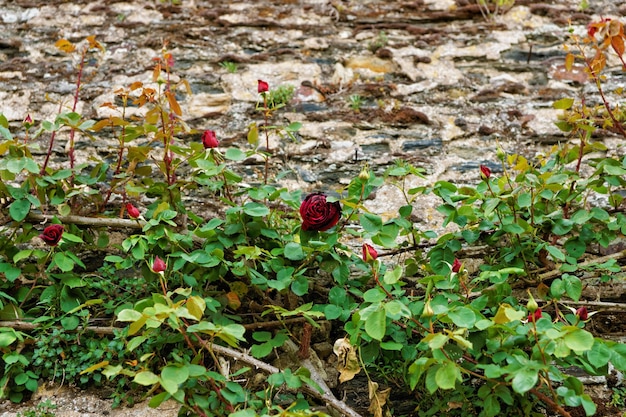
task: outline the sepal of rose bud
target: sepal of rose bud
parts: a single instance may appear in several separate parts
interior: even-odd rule
[[[30,114],[27,114],[22,123],[25,128],[28,129],[33,126],[34,123],[32,118]]]
[[[152,264],[151,269],[153,272],[158,273],[162,273],[166,270],[167,266],[166,264],[160,257],[156,256]]]
[[[367,168],[367,167],[364,166],[361,170],[358,176],[358,178],[362,181],[368,181],[370,178],[370,174]]]
[[[262,80],[258,80],[258,87],[257,85],[258,92],[259,94],[264,93],[269,91],[269,84],[266,82]]]
[[[534,313],[539,307],[538,304],[530,292],[531,291],[528,291],[529,299],[526,305],[526,307],[530,313]]]
[[[421,317],[429,318],[433,316],[434,316],[434,311],[431,305],[431,300],[429,299],[427,300],[426,300],[423,311],[421,315]]]
[[[480,168],[481,176],[484,179],[489,179],[491,175],[491,171],[490,168],[486,166],[481,164],[479,168]]]
[[[376,260],[378,256],[378,254],[374,247],[366,243],[364,243],[362,247],[362,258],[364,262],[369,263],[370,263]]]
[[[584,305],[576,310],[576,315],[580,320],[585,321],[587,320],[589,316],[587,308]]]

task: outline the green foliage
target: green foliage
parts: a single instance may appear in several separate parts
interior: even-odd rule
[[[424,171],[400,160],[378,175],[365,166],[357,177],[328,197],[328,204],[341,204],[342,218],[325,231],[302,230],[299,209],[304,193],[280,186],[281,171],[272,161],[269,137],[293,139],[301,124],[273,124],[276,113],[290,101],[293,87],[260,92],[256,108],[263,120],[250,122],[246,146],[205,149],[185,122],[174,91],[187,91],[187,83],[170,84],[174,58],[164,50],[151,79],[116,90],[119,106],[109,103],[120,115],[93,122],[72,111],[40,123],[34,134],[53,140],[56,131],[81,132],[87,137],[107,134],[118,139],[116,161],[52,167],[32,156],[29,142],[20,140],[0,116],[0,196],[12,199],[6,210],[6,233],[0,234],[0,313],[3,319],[20,319],[33,325],[28,331],[0,327],[0,395],[18,403],[34,392],[40,379],[63,380],[81,387],[114,383],[116,402],[132,401],[130,394],[144,389],[151,395],[150,406],[172,398],[181,404],[181,415],[323,415],[309,411],[323,389],[303,362],[296,359],[276,370],[261,361],[294,356],[288,347],[298,342],[302,351],[309,349],[311,333],[332,326],[333,332],[322,333],[323,340],[342,339],[341,379],[348,380],[363,368],[375,412],[382,411],[387,393],[378,384],[393,384],[422,415],[435,415],[445,408],[449,416],[537,415],[542,407],[581,406],[589,416],[596,408],[580,382],[563,371],[573,367],[592,375],[607,375],[609,365],[626,372],[626,346],[593,336],[578,309],[587,273],[609,281],[622,270],[614,258],[591,259],[588,248],[598,244],[607,248],[626,232],[626,217],[618,210],[626,159],[592,157],[606,148],[589,140],[592,128],[575,117],[566,121],[569,131],[582,134],[580,143],[555,147],[536,161],[499,151],[500,166],[482,167],[475,184],[461,185],[442,180],[430,186],[408,187]],[[441,234],[420,230],[411,219],[418,199],[427,193],[442,199],[438,209],[451,231]],[[405,200],[397,212],[383,216],[365,209],[363,202],[384,183],[397,188]],[[37,244],[40,213],[52,213],[53,221],[66,224],[58,246]],[[237,168],[247,158],[260,158],[265,165],[257,183],[246,184]],[[458,260],[462,249],[474,246],[488,248],[476,271],[468,271]],[[124,204],[132,199],[147,203],[140,218],[125,221],[118,218]],[[403,258],[362,255],[361,243],[368,242],[385,254],[403,254]],[[72,221],[85,213],[96,214],[114,226]],[[145,116],[127,119],[124,114],[129,105],[144,107]],[[107,227],[129,231],[112,245]],[[567,111],[575,107],[574,100],[559,100],[554,107]],[[536,304],[523,301],[529,287],[536,287]],[[211,200],[219,206],[211,215],[198,200]],[[605,198],[607,205],[590,205],[590,196]],[[222,357],[237,357],[232,367]],[[74,50],[69,42],[61,44],[67,52]],[[259,364],[267,375],[257,378]]]
[[[354,94],[349,96],[349,105],[352,110],[356,112],[359,112],[363,104],[363,99],[360,95],[356,94]]]
[[[48,399],[39,403],[35,407],[24,412],[18,412],[16,417],[54,417],[57,415],[53,412],[58,407]]]
[[[237,63],[229,61],[223,61],[218,64],[223,68],[229,73],[233,74],[236,73],[237,69],[238,68]]]

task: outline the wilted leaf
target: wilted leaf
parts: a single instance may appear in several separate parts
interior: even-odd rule
[[[378,383],[372,381],[368,381],[369,396],[370,404],[368,411],[375,417],[383,417],[383,406],[385,405],[388,398],[391,390],[390,388],[380,391],[378,389]]]
[[[338,363],[337,368],[340,373],[339,382],[342,383],[350,380],[354,378],[354,376],[360,372],[360,368],[357,357],[355,348],[352,346],[347,338],[337,339],[332,350],[338,356]]]

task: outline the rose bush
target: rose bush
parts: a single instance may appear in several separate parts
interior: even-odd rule
[[[331,228],[337,224],[341,216],[342,210],[339,202],[327,202],[327,196],[323,193],[318,192],[310,194],[305,198],[300,207],[300,214],[303,221],[302,226],[302,230],[307,231],[325,231]]]
[[[39,236],[46,244],[50,246],[54,246],[58,245],[59,241],[61,240],[64,228],[63,225],[57,224],[52,224],[44,229],[44,231]]]

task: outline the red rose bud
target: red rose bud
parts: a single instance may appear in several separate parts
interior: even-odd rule
[[[362,249],[363,261],[368,263],[372,262],[377,259],[378,255],[377,251],[370,245],[366,243],[364,243],[362,247]]]
[[[324,231],[329,229],[336,225],[340,219],[342,210],[339,202],[327,202],[327,198],[325,194],[319,192],[310,194],[305,198],[300,207],[300,214],[303,221],[302,226],[302,230],[307,231]]]
[[[217,140],[216,133],[211,130],[207,130],[203,133],[202,138],[202,142],[206,150],[207,149],[211,148],[215,148],[219,145],[219,141]]]
[[[584,321],[588,319],[588,311],[586,307],[584,305],[576,310],[576,315],[580,320]]]
[[[258,80],[258,93],[263,93],[269,91],[269,85],[267,82],[260,80]]]
[[[61,239],[63,232],[63,225],[57,224],[52,224],[44,229],[42,233],[39,236],[47,245],[52,246],[56,246]]]
[[[528,317],[528,321],[531,322],[535,322],[541,318],[542,316],[542,312],[541,308],[539,308],[534,311],[534,312],[529,314]]]
[[[481,176],[485,179],[489,179],[491,175],[491,169],[486,166],[481,164],[480,167]]]
[[[161,273],[165,271],[167,267],[166,263],[161,259],[157,256],[156,256],[153,262],[152,268],[151,268],[153,272],[157,273]]]
[[[458,273],[460,270],[462,266],[461,262],[457,259],[455,257],[455,259],[452,265],[452,272],[454,273]]]
[[[28,128],[32,127],[33,123],[33,120],[30,114],[27,114],[27,115],[22,122],[24,127]]]
[[[126,205],[126,209],[128,214],[132,219],[136,219],[140,217],[140,213],[138,209],[130,203],[127,203]]]

